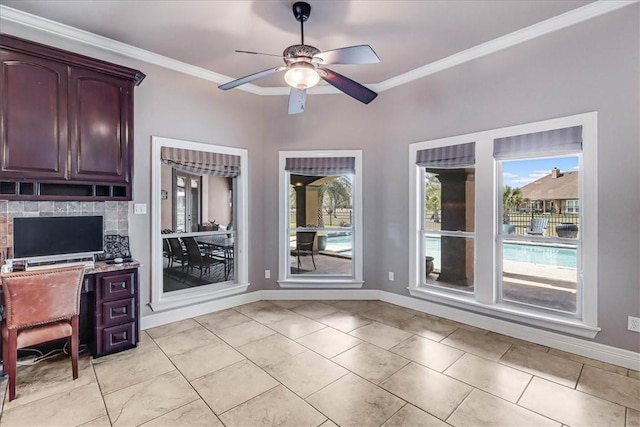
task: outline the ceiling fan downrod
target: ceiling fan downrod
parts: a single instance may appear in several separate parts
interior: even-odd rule
[[[308,20],[311,10],[311,5],[305,2],[297,2],[293,4],[292,8],[295,19],[301,24],[301,44],[304,45],[304,22]]]

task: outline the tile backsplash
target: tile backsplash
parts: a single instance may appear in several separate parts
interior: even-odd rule
[[[104,217],[104,234],[117,234],[128,237],[128,220],[129,202],[114,202],[110,201],[102,202],[50,201],[12,201],[0,200],[0,253],[7,257],[12,257],[13,235],[13,218],[29,216],[67,216],[98,215]]]

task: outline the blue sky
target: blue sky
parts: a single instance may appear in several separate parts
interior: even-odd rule
[[[569,156],[571,157],[551,158],[528,160],[503,161],[503,185],[507,185],[515,188],[519,188],[544,176],[550,174],[552,169],[555,167],[559,168],[561,172],[569,172],[578,170],[578,156]]]

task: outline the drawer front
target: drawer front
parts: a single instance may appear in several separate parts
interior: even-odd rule
[[[99,301],[109,301],[129,298],[134,296],[135,291],[134,284],[134,272],[126,272],[119,274],[111,274],[100,277],[98,285],[100,292],[98,296]]]
[[[98,349],[98,354],[99,356],[116,352],[134,347],[136,344],[136,322],[131,322],[126,324],[105,328],[102,331],[101,348]]]
[[[130,322],[135,320],[135,298],[128,298],[130,299],[105,302],[102,305],[102,326],[108,327]]]

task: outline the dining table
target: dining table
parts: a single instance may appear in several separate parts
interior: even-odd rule
[[[235,241],[234,242],[234,237],[227,234],[216,234],[212,235],[206,235],[194,237],[197,243],[204,246],[211,255],[215,256],[217,252],[222,254],[225,264],[225,279],[229,280],[229,274],[231,273],[234,260],[233,257]]]

